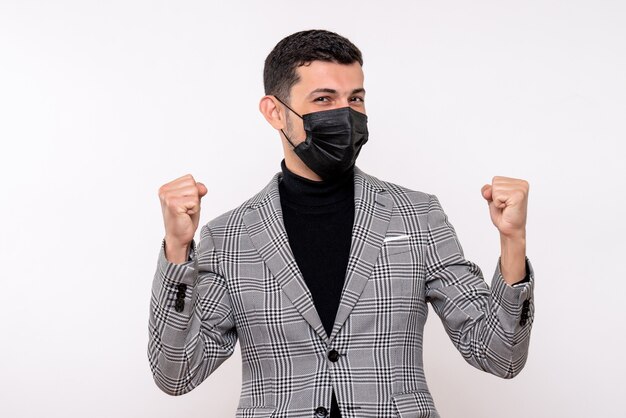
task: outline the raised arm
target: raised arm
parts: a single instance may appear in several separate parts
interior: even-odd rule
[[[198,224],[200,197],[206,193],[204,186],[195,182],[191,176],[185,176],[172,183],[165,189],[161,188],[159,193],[163,207],[166,236],[162,243],[153,282],[150,307],[148,355],[155,382],[165,392],[172,395],[184,394],[197,386],[233,353],[237,338],[228,289],[220,270],[217,253],[208,226],[202,227],[198,249],[192,239]]]

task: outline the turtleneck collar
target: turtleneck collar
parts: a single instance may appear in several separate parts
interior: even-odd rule
[[[349,198],[354,199],[354,166],[343,174],[330,180],[320,181],[313,181],[300,176],[290,171],[286,166],[284,158],[281,163],[282,176],[280,180],[280,190],[281,198],[298,205],[309,206],[323,206],[335,204]]]

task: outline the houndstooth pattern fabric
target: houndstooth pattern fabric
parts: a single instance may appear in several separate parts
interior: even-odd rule
[[[455,233],[436,197],[382,181],[355,168],[355,216],[349,260],[340,304],[331,334],[327,336],[291,250],[283,223],[278,185],[282,173],[277,173],[264,190],[234,210],[224,213],[201,228],[199,245],[192,244],[189,261],[179,265],[166,261],[163,241],[153,282],[150,309],[148,356],[156,384],[167,393],[178,396],[195,388],[232,354],[238,340],[241,348],[243,376],[237,417],[314,417],[317,407],[330,408],[332,388],[336,393],[343,418],[420,417],[439,417],[424,376],[422,360],[422,337],[430,302],[460,354],[473,366],[506,379],[515,376],[525,364],[534,312],[532,300],[534,275],[528,259],[529,282],[513,287],[506,284],[497,265],[489,288],[478,266],[465,259]],[[335,362],[328,359],[330,349],[340,353]],[[185,301],[180,313],[175,308],[177,298]]]

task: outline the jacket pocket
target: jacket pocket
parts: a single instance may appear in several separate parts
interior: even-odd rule
[[[235,418],[268,418],[272,417],[275,410],[275,408],[265,407],[243,407],[238,409],[237,408]]]
[[[423,391],[412,392],[404,393],[392,396],[394,404],[398,413],[398,417],[403,418],[440,418],[440,417],[435,408],[434,402],[429,392]]]
[[[408,236],[403,236],[398,239],[394,239],[397,238],[392,236],[390,237],[386,237],[390,240],[383,242],[382,249],[383,253],[388,255],[401,254],[406,252],[411,251],[411,244]]]

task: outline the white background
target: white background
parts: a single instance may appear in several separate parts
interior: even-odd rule
[[[425,342],[426,375],[442,417],[614,417],[623,415],[626,369],[624,359],[624,258],[626,173],[623,166],[626,131],[626,4],[622,1],[305,1],[221,2],[197,1],[0,1],[0,414],[5,417],[233,417],[241,384],[239,351],[199,387],[181,398],[164,395],[153,382],[146,355],[149,296],[163,229],[157,191],[160,185],[189,172],[210,189],[203,202],[202,223],[234,207],[261,189],[280,168],[280,139],[258,112],[264,58],[282,37],[299,30],[325,27],[351,39],[364,53],[370,140],[359,157],[359,168],[382,179],[437,195],[456,229],[467,258],[478,263],[489,281],[499,253],[499,241],[479,189],[495,175],[525,178],[530,182],[528,253],[536,271],[536,315],[527,367],[514,380],[502,380],[471,368],[453,348],[432,310]]]

